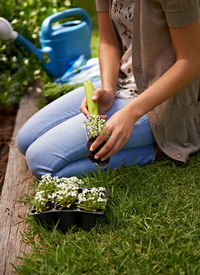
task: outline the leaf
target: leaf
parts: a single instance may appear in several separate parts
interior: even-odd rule
[[[84,84],[86,97],[88,108],[89,113],[93,115],[98,115],[98,104],[97,102],[92,100],[92,96],[94,91],[95,90],[93,85],[90,80],[86,80],[85,82],[84,80]]]

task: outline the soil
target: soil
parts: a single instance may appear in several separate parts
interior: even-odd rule
[[[107,160],[102,161],[99,159],[95,159],[94,157],[97,152],[101,149],[106,142],[105,140],[103,143],[98,146],[99,147],[94,150],[95,151],[90,152],[92,151],[89,151],[88,158],[89,158],[91,162],[93,162],[97,163],[100,167],[104,168],[107,167],[107,166],[109,162],[110,158],[106,159]],[[87,143],[88,150],[90,147],[97,137],[93,138],[94,137],[90,137]]]
[[[15,119],[17,111],[17,107],[11,106],[4,106],[0,105],[0,195],[1,193],[5,176],[9,152],[11,140],[14,127]]]

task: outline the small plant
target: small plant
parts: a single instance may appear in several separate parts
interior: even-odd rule
[[[56,83],[49,82],[44,85],[42,93],[44,96],[47,102],[50,102],[71,91],[83,85],[81,84],[76,84],[72,85],[64,84],[59,86],[57,83]]]
[[[104,210],[106,205],[107,200],[106,195],[105,188],[102,187],[89,189],[85,188],[81,188],[84,182],[76,177],[65,178],[65,177],[60,178],[56,177],[51,177],[50,173],[42,176],[42,179],[40,180],[36,189],[36,193],[31,203],[32,205],[32,211],[35,213],[41,213],[49,210],[55,208],[59,210],[64,209],[73,209],[78,208],[90,211],[95,211]]]
[[[94,211],[101,210],[105,210],[107,202],[106,193],[106,192],[105,188],[101,187],[98,188],[94,187],[90,189],[83,189],[82,193],[78,194],[78,199],[77,206],[81,209],[88,211]]]
[[[104,130],[105,124],[105,120],[100,118],[100,116],[98,115],[90,115],[90,118],[89,116],[88,121],[84,121],[84,125],[86,128],[87,134],[89,138],[93,137],[93,138],[97,137],[100,133],[104,133],[103,128]]]
[[[58,177],[54,177],[52,178],[50,174],[47,174],[42,176],[41,180],[40,180],[36,189],[36,193],[34,198],[32,202],[33,210],[36,212],[42,212],[49,209],[53,208],[54,203],[54,199],[50,196],[48,195],[54,192],[56,185],[56,184],[59,180]]]
[[[105,120],[100,118],[98,114],[98,104],[97,102],[92,100],[92,96],[95,89],[94,88],[91,82],[92,81],[84,81],[84,84],[86,97],[88,108],[90,115],[88,119],[88,121],[84,121],[84,123],[88,137],[87,146],[90,151],[90,147],[97,137],[101,134],[105,134],[105,131],[103,130],[105,126]],[[95,154],[103,147],[106,142],[105,140],[102,144],[100,144],[96,150],[92,151],[89,152],[88,157],[90,161],[94,162],[103,168],[107,167],[107,166],[109,162],[110,158],[107,159],[103,161],[94,158]]]
[[[59,209],[68,209],[74,207],[75,207],[75,203],[77,199],[79,190],[83,183],[84,182],[76,177],[72,177],[70,178],[61,178],[59,183],[57,184],[56,185],[56,189],[55,191],[51,196],[56,198],[56,208]]]

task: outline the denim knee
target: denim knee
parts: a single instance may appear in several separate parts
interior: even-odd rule
[[[25,155],[28,147],[29,147],[30,143],[29,138],[30,140],[30,138],[29,134],[30,135],[29,131],[26,131],[25,127],[22,127],[19,131],[16,137],[16,141],[19,151],[24,155]]]
[[[38,144],[34,142],[32,145],[30,145],[26,152],[26,158],[27,164],[29,168],[33,175],[34,175],[38,178],[42,178],[40,177],[45,174],[50,173],[52,174],[54,172],[52,168],[51,170],[51,165],[52,161],[49,157],[48,159],[47,153],[45,150],[45,148],[41,148],[41,147],[36,145]]]

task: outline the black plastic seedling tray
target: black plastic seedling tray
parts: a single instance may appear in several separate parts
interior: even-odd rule
[[[39,224],[51,226],[57,224],[58,224],[58,228],[65,232],[72,227],[75,226],[84,230],[89,231],[90,231],[92,227],[94,227],[99,219],[104,215],[104,211],[99,211],[95,212],[82,210],[81,209],[67,210],[58,210],[54,208],[54,209],[40,213],[35,213],[37,212],[31,211],[29,212],[29,216],[33,216]]]

